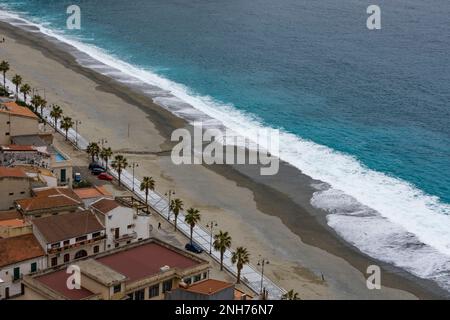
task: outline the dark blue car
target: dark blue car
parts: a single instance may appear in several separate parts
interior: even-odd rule
[[[185,246],[185,249],[194,253],[199,254],[203,252],[203,249],[198,245],[193,242],[191,245],[191,243],[187,243]]]
[[[105,169],[101,167],[96,167],[98,168],[93,168],[91,171],[93,175],[98,175],[104,172],[106,172],[106,170]]]
[[[101,165],[97,163],[93,162],[94,163],[90,163],[89,166],[89,170],[98,169],[96,168],[100,169],[104,169],[102,170],[105,171],[107,170]]]

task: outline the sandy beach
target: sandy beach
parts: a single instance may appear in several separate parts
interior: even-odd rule
[[[314,181],[289,165],[282,163],[278,174],[274,176],[260,176],[258,166],[232,166],[174,165],[167,150],[172,146],[170,135],[175,128],[190,127],[186,122],[157,105],[148,97],[134,89],[79,65],[74,57],[68,53],[68,47],[49,40],[39,33],[21,30],[1,22],[0,33],[6,40],[0,47],[1,59],[9,61],[11,68],[7,76],[18,74],[42,95],[44,87],[47,101],[61,106],[65,114],[81,122],[79,129],[81,135],[92,141],[106,140],[115,153],[125,154],[129,162],[139,163],[136,173],[138,177],[151,176],[156,180],[156,188],[161,194],[170,189],[176,190],[176,197],[183,199],[186,207],[197,207],[202,215],[202,225],[212,220],[218,221],[218,229],[229,231],[233,239],[232,247],[243,246],[248,247],[253,265],[262,257],[271,261],[264,273],[275,282],[287,290],[294,289],[304,299],[427,299],[444,297],[446,293],[430,281],[419,279],[399,269],[372,259],[344,242],[326,225],[325,213],[312,207],[310,203]],[[382,269],[382,290],[367,290],[365,272],[368,265],[379,264]]]

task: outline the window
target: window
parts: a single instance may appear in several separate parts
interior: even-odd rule
[[[66,169],[61,169],[60,174],[61,172],[60,179],[62,183],[66,182]]]
[[[204,272],[203,275],[203,279],[206,279],[207,277],[207,272]]]
[[[57,257],[53,257],[52,259],[51,257],[51,265],[52,267],[57,265],[58,264],[58,260]]]
[[[25,191],[23,191],[19,193],[23,195],[24,193],[25,195]]]
[[[12,192],[10,192],[9,195],[12,196],[15,194]]]
[[[64,257],[64,263],[66,263],[70,261],[70,254],[65,254]]]
[[[7,121],[6,124],[9,125],[10,123],[10,121]]]
[[[130,229],[134,227],[134,224],[131,224],[127,226],[127,229]]]
[[[162,292],[165,293],[168,291],[170,291],[172,288],[172,280],[166,280],[168,281],[164,281],[162,285]]]
[[[153,298],[154,297],[159,296],[159,284],[149,287],[149,298]]]
[[[194,278],[194,280],[192,281],[197,282],[201,280],[201,274],[197,275],[195,275]]]
[[[99,246],[94,246],[93,251],[94,253],[98,253],[99,251]]]
[[[35,262],[31,263],[31,268],[30,266],[31,272],[32,273],[33,273],[37,271],[37,264],[38,263]]]
[[[116,294],[114,293],[119,293],[121,290],[121,284],[119,284],[113,287],[113,293]]]
[[[77,237],[76,240],[76,242],[78,242],[82,241],[87,240],[87,236],[80,236],[82,237]]]
[[[66,246],[70,245],[70,240],[65,240],[63,243],[64,246]]]
[[[144,300],[145,298],[145,290],[143,289],[141,290],[139,290],[134,293],[134,300]]]
[[[82,250],[78,251],[75,255],[75,259],[79,259],[87,256],[87,252],[85,250]]]
[[[54,249],[55,248],[59,248],[60,246],[60,242],[56,243],[51,244],[51,248]]]
[[[185,281],[184,282],[189,285],[192,283],[192,279],[191,278],[187,278],[183,280]]]
[[[116,243],[115,246],[115,248],[119,247],[119,243]]]
[[[20,267],[15,267],[13,272],[14,274],[14,278],[12,279],[16,280],[20,279]]]
[[[92,236],[94,238],[100,237],[101,236],[101,232],[95,232],[97,233],[93,233]]]
[[[11,134],[8,132],[6,132],[5,135],[8,136]]]

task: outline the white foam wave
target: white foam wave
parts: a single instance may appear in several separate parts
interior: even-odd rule
[[[359,203],[379,213],[379,220],[384,221],[380,226],[390,231],[395,225],[416,238],[418,242],[425,244],[436,252],[450,256],[450,205],[440,202],[438,198],[425,194],[417,188],[405,181],[368,169],[353,157],[301,138],[283,130],[280,135],[280,150],[269,150],[283,160],[295,166],[307,175],[327,183],[335,190],[340,190]],[[140,69],[110,55],[101,49],[55,32],[40,25],[31,23],[15,14],[3,11],[0,15],[1,19],[18,20],[35,26],[43,33],[75,48],[123,75],[139,80],[158,89],[151,92],[156,93],[162,89],[165,95],[154,99],[165,108],[189,120],[205,115],[218,120],[224,125],[240,135],[256,141],[257,135],[264,126],[256,117],[239,111],[231,105],[220,103],[209,97],[197,95],[184,85],[173,82],[154,73],[150,70]],[[348,218],[330,216],[329,224],[344,234],[354,232],[339,226]],[[368,228],[373,227],[374,220],[357,215],[351,219],[367,219],[360,224]],[[360,233],[360,239],[347,238],[360,247],[364,247],[364,240]],[[377,255],[378,250],[365,248],[369,254]],[[392,251],[392,257],[386,259],[393,262],[395,255]],[[382,231],[379,227],[378,236],[383,237]],[[407,258],[402,266],[408,268]],[[105,68],[104,72],[111,73],[110,69]],[[339,203],[334,203],[333,207],[339,207]],[[97,62],[95,68],[100,68]],[[81,63],[86,62],[80,58]],[[166,95],[169,91],[171,96]],[[188,106],[193,107],[190,111]]]

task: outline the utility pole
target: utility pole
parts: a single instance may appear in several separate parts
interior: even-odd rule
[[[213,232],[213,228],[218,226],[218,223],[215,221],[213,220],[209,222],[206,226],[206,227],[210,229],[210,239],[209,254],[213,253],[212,252],[212,242]]]
[[[269,264],[269,261],[267,259],[263,258],[258,261],[257,265],[262,267],[261,277],[260,290],[261,295],[263,298],[265,294],[263,290],[264,271],[264,268],[266,264]]]
[[[130,167],[132,167],[132,191],[134,194],[135,188],[135,167],[139,167],[138,163],[134,162],[133,161]]]
[[[165,193],[165,196],[168,196],[169,205],[168,208],[168,216],[167,218],[170,223],[171,204],[171,196],[174,195],[175,195],[175,191],[170,189],[169,191]]]

